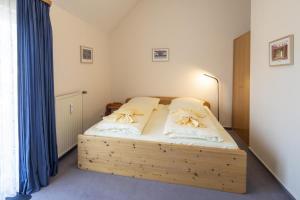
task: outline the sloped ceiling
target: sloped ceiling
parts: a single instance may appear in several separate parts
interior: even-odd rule
[[[139,0],[54,0],[54,4],[64,9],[70,13],[93,25],[98,27],[101,30],[105,32],[109,32],[113,30],[119,23],[122,19],[124,17],[129,13],[131,9],[133,9]]]

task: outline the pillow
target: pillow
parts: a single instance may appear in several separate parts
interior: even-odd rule
[[[160,99],[159,98],[149,97],[135,97],[128,101],[128,104],[132,104],[140,106],[149,106],[153,108],[153,109],[157,109],[157,108],[159,104]]]
[[[191,110],[197,112],[203,112],[201,111],[205,110],[203,105],[205,101],[190,97],[183,97],[181,98],[177,98],[173,100],[172,101],[169,107],[169,110],[174,112],[175,111],[182,109],[186,109]]]

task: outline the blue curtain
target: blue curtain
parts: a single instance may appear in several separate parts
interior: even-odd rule
[[[49,6],[45,3],[39,0],[17,0],[17,29],[18,33],[17,37],[18,41],[18,98],[19,124],[19,152],[20,160],[19,164],[20,194],[30,194],[37,191],[42,187],[48,185],[49,180],[49,176],[54,176],[57,172],[58,159],[57,154],[55,115],[54,95],[53,64],[53,56],[52,31],[49,13]]]

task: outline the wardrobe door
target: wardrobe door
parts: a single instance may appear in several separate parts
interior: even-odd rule
[[[248,146],[249,144],[249,109],[250,87],[250,32],[245,34],[234,40],[234,55],[233,78],[233,116],[232,118],[233,128],[235,131]]]

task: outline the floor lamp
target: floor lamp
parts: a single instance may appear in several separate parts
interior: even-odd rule
[[[213,79],[217,82],[218,96],[217,94],[218,98],[218,108],[217,113],[218,111],[218,122],[220,119],[220,89],[219,84],[220,86],[218,78],[215,77],[208,74],[202,74],[205,76]]]

